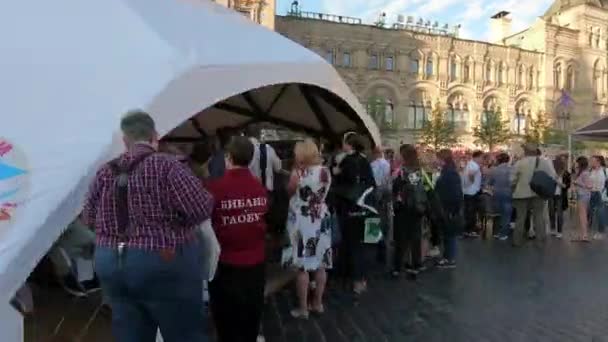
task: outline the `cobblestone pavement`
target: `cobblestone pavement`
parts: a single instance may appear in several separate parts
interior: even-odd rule
[[[584,244],[551,238],[544,247],[532,242],[521,248],[513,248],[508,242],[463,240],[459,242],[458,268],[451,270],[431,269],[420,275],[415,282],[404,279],[394,280],[376,270],[369,283],[370,289],[357,306],[332,283],[326,301],[326,314],[306,321],[294,320],[289,315],[289,310],[296,303],[293,291],[285,290],[270,299],[265,312],[265,333],[267,341],[311,342],[324,341],[451,341],[608,341],[608,250],[606,241]]]

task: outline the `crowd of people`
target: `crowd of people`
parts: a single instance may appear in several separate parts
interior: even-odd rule
[[[99,283],[112,313],[113,333],[118,341],[154,341],[159,329],[165,341],[205,341],[209,332],[202,329],[204,283],[209,280],[210,311],[218,341],[257,341],[263,313],[269,236],[282,241],[281,264],[295,271],[296,305],[290,313],[297,320],[324,313],[324,293],[329,277],[343,280],[355,300],[365,293],[370,272],[364,236],[371,220],[379,220],[383,237],[376,246],[379,259],[391,264],[391,276],[398,280],[404,271],[411,280],[430,266],[450,270],[457,266],[457,240],[477,238],[493,226],[494,238],[521,246],[533,231],[537,241],[544,241],[548,232],[560,239],[564,231],[564,212],[572,202],[576,205],[579,234],[574,241],[601,239],[608,219],[605,162],[601,156],[577,158],[573,170],[568,170],[567,156],[545,159],[535,144],[523,145],[523,155],[512,158],[509,154],[474,152],[459,158],[449,149],[428,153],[406,143],[396,153],[377,146],[369,155],[365,137],[353,132],[344,135],[340,145],[323,145],[308,138],[295,144],[292,161],[285,164],[271,146],[238,131],[224,129],[217,132],[217,146],[205,141],[187,151],[159,141],[152,118],[142,111],[129,112],[120,123],[127,152],[99,169],[88,195],[82,213],[49,254],[56,264],[71,258],[65,252],[90,259],[95,253],[95,283]],[[219,244],[217,267],[210,271],[208,255],[201,250],[211,235]],[[56,266],[74,293],[88,291],[70,275],[70,268]],[[549,197],[533,184],[539,171],[553,183]]]

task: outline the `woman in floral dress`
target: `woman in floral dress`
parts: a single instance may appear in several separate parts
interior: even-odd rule
[[[288,187],[288,191],[291,196],[287,227],[293,251],[291,265],[299,270],[296,282],[296,286],[299,302],[299,307],[291,311],[292,317],[308,319],[309,311],[323,314],[324,308],[322,300],[327,278],[326,269],[331,267],[332,256],[331,241],[331,231],[324,219],[330,215],[325,200],[331,184],[331,179],[329,170],[321,165],[322,161],[318,148],[311,139],[297,144],[295,148],[294,169]],[[310,273],[314,274],[315,292],[310,307],[308,300]]]

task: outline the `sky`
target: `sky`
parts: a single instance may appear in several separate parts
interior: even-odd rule
[[[463,26],[460,31],[460,37],[468,39],[483,40],[490,40],[489,18],[500,11],[505,10],[511,12],[512,22],[512,33],[518,32],[528,27],[547,10],[554,0],[298,0],[302,11],[320,12],[324,13],[344,15],[363,19],[365,23],[373,23],[380,13],[384,12],[387,16],[387,23],[391,24],[395,22],[398,15],[421,17],[432,22],[439,21],[442,25],[446,23],[452,26],[459,24]],[[277,7],[277,14],[285,14],[290,7],[292,0],[278,0]]]

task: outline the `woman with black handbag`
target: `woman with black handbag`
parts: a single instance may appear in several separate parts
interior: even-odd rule
[[[464,198],[461,185],[461,179],[456,167],[451,150],[445,149],[438,152],[437,156],[442,166],[441,173],[435,187],[435,191],[439,198],[442,206],[444,219],[443,229],[444,243],[444,248],[443,259],[438,262],[438,268],[456,268],[456,236],[461,232],[464,227],[464,218],[463,214]]]
[[[353,282],[353,290],[356,297],[367,289],[366,272],[363,260],[363,240],[366,218],[370,212],[356,203],[366,190],[375,186],[375,182],[369,161],[363,152],[365,147],[362,136],[351,132],[344,140],[344,149],[346,153],[334,170],[334,181],[332,187],[333,196],[337,213],[342,240],[339,249],[338,266],[340,272],[344,278]]]

